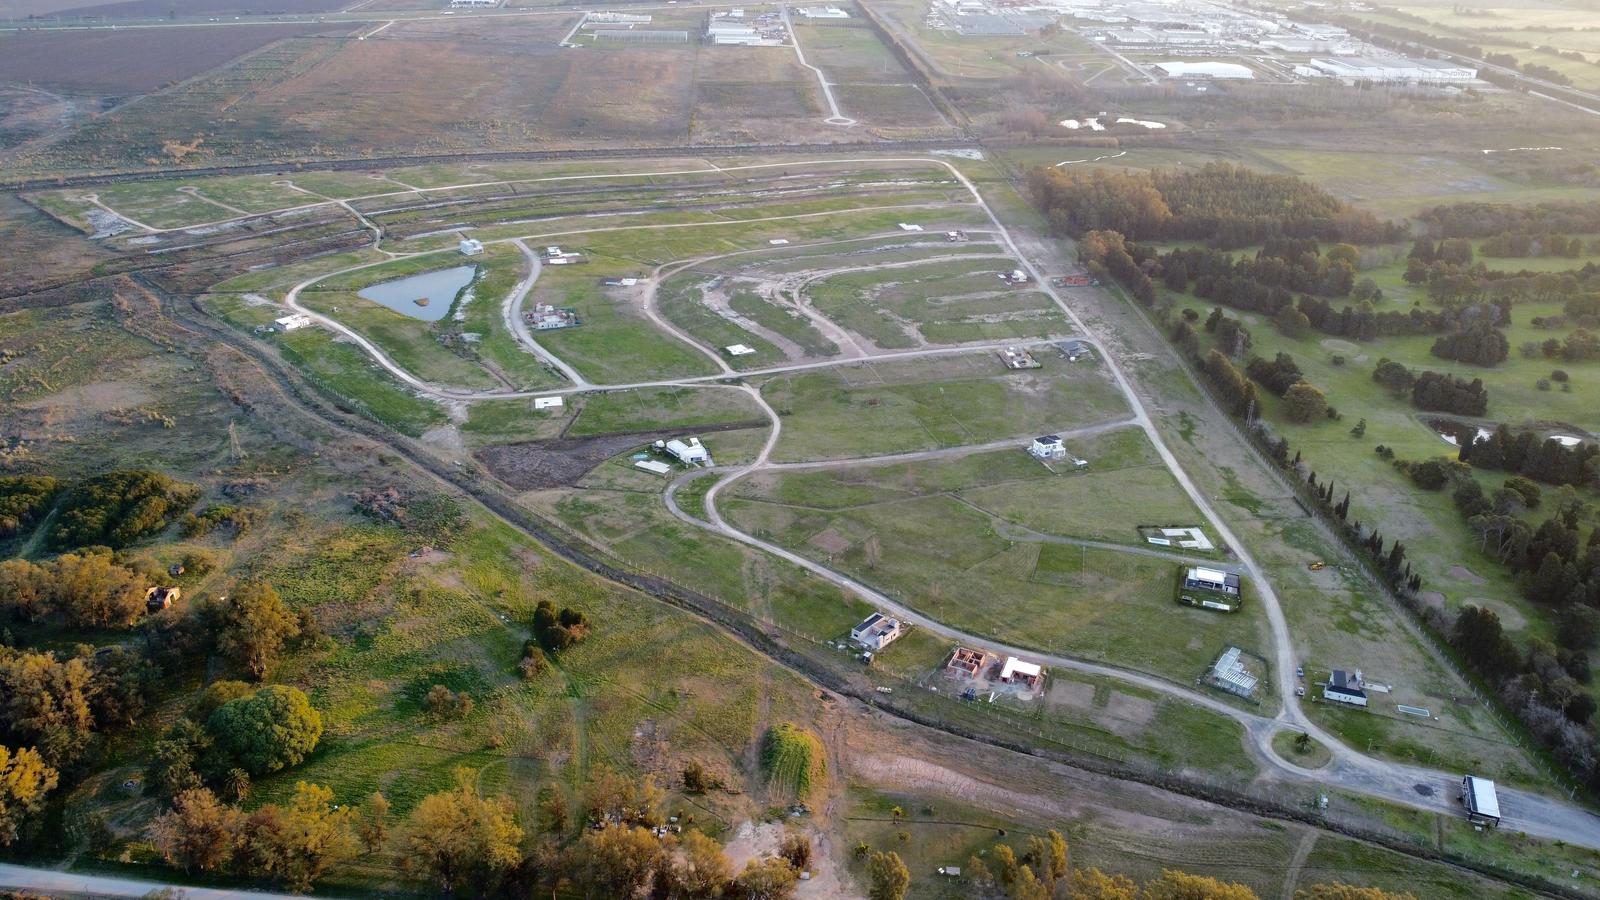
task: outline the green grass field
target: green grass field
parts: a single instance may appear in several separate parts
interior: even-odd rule
[[[856,364],[835,369],[774,377],[761,385],[763,394],[783,418],[784,432],[773,458],[776,462],[877,455],[983,443],[1010,437],[1030,436],[1113,418],[1126,412],[1123,400],[1098,365],[1066,362],[1049,349],[1036,354],[1043,367],[1036,370],[1008,371],[994,354],[980,352],[898,362]]]

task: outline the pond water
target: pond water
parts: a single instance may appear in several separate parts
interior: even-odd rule
[[[437,321],[445,317],[459,291],[470,283],[477,268],[473,265],[464,265],[418,274],[404,278],[372,285],[357,292],[359,296],[380,304],[410,317],[429,322]]]
[[[1423,421],[1431,428],[1446,442],[1455,446],[1459,446],[1468,441],[1475,442],[1488,439],[1491,435],[1491,431],[1485,428],[1443,418],[1429,418]]]

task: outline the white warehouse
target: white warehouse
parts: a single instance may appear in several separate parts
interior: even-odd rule
[[[1202,78],[1220,80],[1253,80],[1256,72],[1242,64],[1211,61],[1194,62],[1168,61],[1155,64],[1154,68],[1161,75],[1168,78]]]
[[[1336,57],[1324,59],[1311,59],[1309,66],[1324,75],[1350,81],[1430,83],[1468,82],[1477,79],[1478,69],[1440,60],[1398,58]]]

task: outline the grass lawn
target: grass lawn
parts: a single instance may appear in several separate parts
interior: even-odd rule
[[[856,364],[834,369],[777,376],[760,385],[764,396],[783,418],[783,436],[773,455],[776,462],[878,455],[989,442],[1008,437],[1030,436],[1087,424],[1124,414],[1127,406],[1098,363],[1069,363],[1050,350],[1039,350],[1040,370],[1006,371],[996,356],[985,352],[916,360]]]
[[[714,374],[719,370],[700,351],[655,327],[643,314],[637,300],[623,289],[610,289],[600,286],[600,276],[611,274],[616,259],[591,256],[591,265],[562,268],[546,267],[524,308],[540,303],[576,309],[582,325],[543,333],[537,336],[539,343],[587,377],[602,383],[619,383]]]
[[[726,388],[707,386],[642,388],[585,395],[581,410],[569,431],[573,437],[656,429],[666,427],[693,427],[741,422],[764,423],[766,418],[759,407],[744,393]]]
[[[1274,752],[1284,759],[1304,769],[1320,769],[1331,761],[1331,750],[1314,739],[1310,739],[1303,750],[1298,742],[1299,733],[1284,729],[1273,736],[1272,745]]]
[[[300,302],[308,308],[333,317],[376,343],[400,366],[423,380],[437,384],[470,388],[495,388],[503,385],[476,362],[453,352],[438,341],[437,336],[455,323],[448,316],[434,324],[410,317],[352,293],[343,291],[307,290],[300,294]],[[351,345],[352,352],[365,353]]]
[[[462,309],[461,330],[482,336],[470,347],[487,364],[521,389],[533,389],[565,383],[565,378],[550,369],[536,356],[520,344],[512,332],[505,327],[501,307],[528,271],[521,251],[510,245],[492,245],[477,261],[480,267],[479,276],[470,289],[470,299]],[[532,308],[525,302],[524,310]]]
[[[905,349],[924,343],[954,343],[1015,338],[1041,338],[1069,331],[1067,321],[1048,297],[1038,291],[1010,288],[996,276],[1013,268],[1009,260],[976,259],[930,262],[926,265],[837,274],[808,285],[804,294],[817,309],[847,328],[885,349]]]
[[[994,533],[987,516],[949,496],[940,494],[827,511],[738,497],[722,501],[723,513],[741,529],[813,558],[881,590],[944,623],[1010,643],[1110,662],[1188,683],[1229,643],[1254,649],[1266,646],[1259,605],[1247,601],[1243,612],[1227,616],[1180,606],[1173,601],[1174,563],[1129,554],[1056,544],[1007,541]],[[1172,635],[1169,639],[1151,641],[1151,634]]]

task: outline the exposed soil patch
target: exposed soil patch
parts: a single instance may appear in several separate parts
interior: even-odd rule
[[[489,447],[478,450],[473,456],[488,468],[493,475],[517,490],[530,490],[572,485],[605,460],[631,448],[640,447],[653,441],[677,436],[683,432],[682,428],[673,430],[631,432],[584,438],[563,438]],[[744,429],[766,425],[764,421],[745,421],[709,426],[698,426],[693,430],[700,434]]]
[[[1094,685],[1089,683],[1058,680],[1051,685],[1047,696],[1048,702],[1083,710],[1092,708],[1095,691]]]
[[[1464,566],[1457,565],[1452,567],[1446,572],[1450,577],[1465,582],[1476,585],[1484,583],[1484,579]]]

